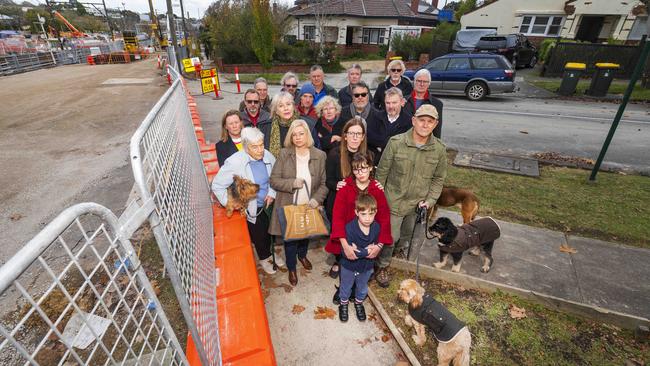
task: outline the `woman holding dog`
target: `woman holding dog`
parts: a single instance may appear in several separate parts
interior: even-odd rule
[[[257,128],[247,127],[241,131],[241,137],[243,148],[228,158],[220,168],[212,183],[212,191],[223,206],[228,205],[228,195],[227,190],[233,182],[235,174],[260,186],[256,198],[247,203],[246,214],[248,228],[251,239],[255,246],[260,265],[265,272],[269,274],[275,273],[272,259],[271,246],[271,237],[268,232],[270,220],[270,216],[265,209],[271,206],[277,193],[270,185],[270,175],[276,160],[272,154],[264,148],[264,136]],[[284,266],[284,262],[278,256],[274,262],[279,266]]]
[[[295,119],[288,127],[284,143],[284,148],[280,150],[277,161],[271,173],[270,180],[271,187],[277,192],[275,206],[271,221],[269,233],[282,238],[283,234],[276,210],[281,210],[284,206],[294,204],[294,194],[298,204],[307,204],[313,208],[321,206],[327,194],[325,170],[326,156],[324,152],[314,147],[314,141],[308,125],[304,120]],[[298,259],[307,271],[313,268],[311,263],[307,258],[309,239],[284,242],[287,267],[289,271],[289,281],[293,286],[297,285],[298,279],[296,269]]]
[[[221,138],[219,142],[216,143],[216,150],[218,162],[220,167],[224,165],[226,159],[242,149],[241,132],[243,128],[243,123],[239,111],[235,110],[229,110],[223,115],[222,120]]]

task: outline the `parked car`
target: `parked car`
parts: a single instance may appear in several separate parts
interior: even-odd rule
[[[455,54],[448,54],[437,58],[422,66],[417,70],[427,68],[431,74],[432,80],[429,86],[429,91],[434,94],[466,95],[471,100],[481,100],[490,94],[509,93],[514,92],[515,86],[515,70],[507,59],[503,55],[484,53],[478,53],[464,54],[459,53]],[[404,75],[412,81],[416,70],[407,70]]]
[[[538,56],[537,48],[522,34],[511,34],[507,35],[496,35],[482,36],[476,45],[475,52],[487,52],[499,54],[504,56],[516,67],[534,67],[537,62]]]
[[[482,36],[495,35],[497,34],[496,30],[492,29],[466,29],[460,30],[456,33],[452,46],[453,52],[473,52]]]

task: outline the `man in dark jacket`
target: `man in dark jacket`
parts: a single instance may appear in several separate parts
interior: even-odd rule
[[[396,87],[400,89],[404,97],[410,95],[413,89],[411,82],[407,78],[402,76],[405,71],[405,64],[400,60],[392,60],[387,67],[387,72],[389,76],[384,82],[379,83],[374,96],[373,101],[374,107],[380,110],[384,108],[384,104],[385,92],[389,89]]]
[[[348,121],[357,116],[362,117],[364,121],[367,121],[374,108],[370,102],[371,94],[368,86],[365,82],[361,81],[360,82],[352,86],[352,93],[353,101],[349,106],[342,108],[339,122],[343,122],[335,125],[333,129],[332,134],[340,137],[344,126]]]
[[[270,120],[270,113],[265,110],[260,108],[260,97],[258,92],[254,89],[248,89],[245,93],[244,97],[244,101],[245,106],[244,110],[240,112],[244,127],[258,127],[258,124],[264,124],[268,120]]]
[[[361,78],[362,74],[362,69],[360,65],[355,63],[350,66],[347,71],[347,78],[349,82],[347,86],[340,89],[338,93],[338,97],[341,107],[345,109],[354,101],[353,94],[353,87],[360,82],[362,82]],[[372,96],[369,92],[369,100],[372,101]]]
[[[410,95],[405,96],[406,102],[403,108],[407,109],[412,115],[421,105],[430,104],[434,106],[438,113],[438,124],[434,130],[433,135],[438,138],[441,139],[441,134],[443,119],[443,102],[431,94],[430,94],[428,89],[431,82],[431,73],[426,69],[422,69],[414,74],[414,88]]]
[[[338,95],[335,89],[329,85],[324,82],[324,71],[320,65],[313,65],[310,69],[310,81],[316,92],[314,96],[314,105],[317,105],[321,98],[325,96],[325,95],[329,95],[337,99],[338,99]]]
[[[368,149],[373,152],[375,159],[375,165],[378,165],[383,151],[391,137],[408,131],[412,126],[412,115],[402,108],[403,98],[401,90],[395,87],[386,91],[385,104],[384,111],[373,110],[367,121],[367,139]]]

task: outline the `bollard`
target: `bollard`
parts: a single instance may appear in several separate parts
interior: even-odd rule
[[[235,73],[237,89],[237,94],[241,94],[241,89],[239,75],[238,71],[238,67],[236,65],[235,69]]]
[[[157,68],[160,69],[161,69],[161,57],[159,54],[157,57]]]
[[[167,79],[170,86],[172,84],[171,75],[169,69],[170,67],[168,63],[167,68]]]
[[[211,75],[214,93],[215,93],[215,98],[213,98],[218,100],[223,99],[219,94],[219,90],[217,87],[216,82],[216,78],[214,69],[211,69]]]
[[[87,58],[87,64],[90,65],[95,65],[94,59],[92,55],[88,55]]]

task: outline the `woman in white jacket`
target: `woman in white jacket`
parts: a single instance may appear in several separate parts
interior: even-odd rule
[[[264,134],[256,128],[246,126],[241,133],[243,149],[229,157],[220,168],[212,183],[212,190],[220,203],[225,206],[228,200],[227,189],[233,182],[235,174],[259,185],[260,187],[257,197],[248,202],[246,213],[248,228],[251,240],[254,244],[261,266],[265,272],[271,274],[275,273],[272,260],[272,240],[268,232],[270,217],[266,209],[273,203],[276,193],[270,186],[270,174],[276,159],[268,150],[264,149]],[[278,256],[275,261],[278,266],[284,266],[282,259]]]

